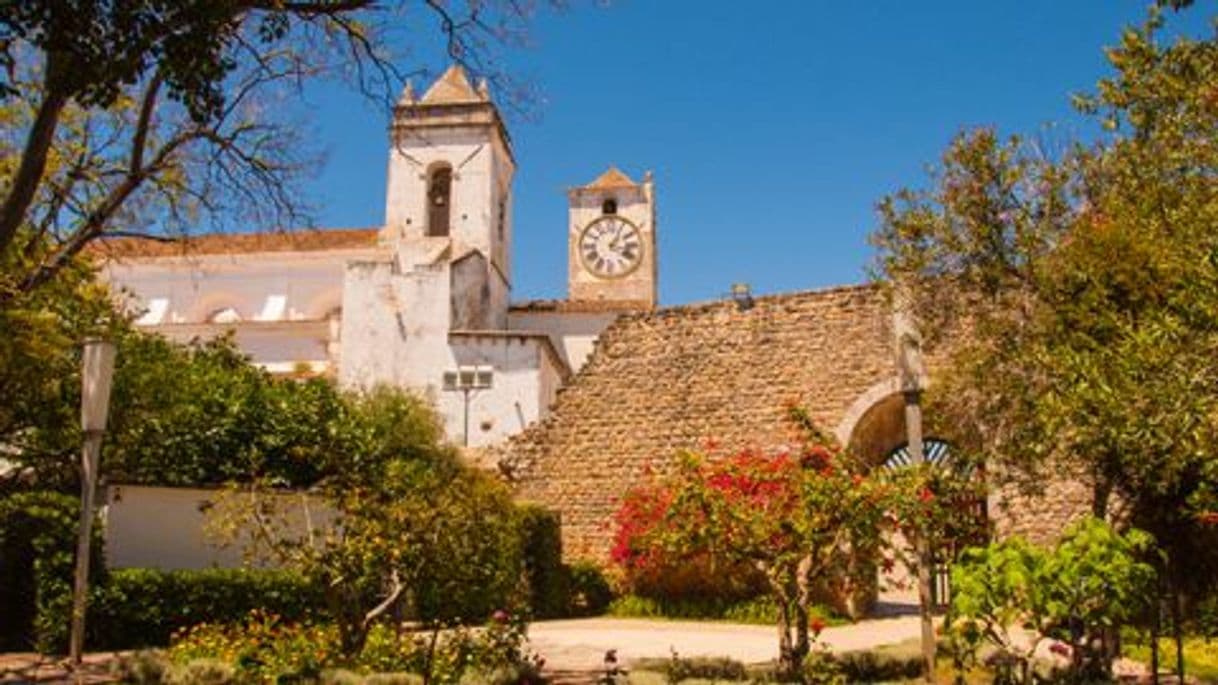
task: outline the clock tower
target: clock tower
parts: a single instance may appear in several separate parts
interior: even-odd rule
[[[576,301],[628,302],[654,308],[657,302],[657,256],[656,252],[654,182],[649,171],[640,184],[615,167],[611,167],[593,182],[569,189],[569,300]]]

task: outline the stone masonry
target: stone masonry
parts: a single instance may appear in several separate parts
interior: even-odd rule
[[[624,315],[604,331],[589,361],[559,395],[550,415],[498,448],[496,456],[521,497],[561,513],[565,557],[604,562],[611,546],[613,516],[624,493],[650,470],[663,471],[680,449],[702,449],[712,442],[721,454],[742,448],[777,449],[793,440],[785,409],[793,404],[805,407],[819,426],[856,450],[879,458],[904,442],[904,421],[897,387],[889,308],[878,288],[851,286],[757,298],[747,309],[729,300]],[[1087,489],[1052,483],[1044,497],[1029,498],[1006,490],[991,498],[990,513],[999,535],[1019,533],[1045,543],[1087,508]]]
[[[508,442],[503,456],[517,482],[519,495],[562,513],[565,556],[604,560],[612,533],[610,522],[622,494],[643,475],[646,466],[661,469],[683,448],[699,448],[714,440],[725,451],[744,447],[771,448],[789,441],[790,431],[784,409],[793,403],[806,407],[821,426],[832,430],[853,402],[870,387],[896,373],[890,342],[888,309],[880,292],[864,285],[760,298],[747,310],[730,301],[675,307],[623,316],[603,333],[592,358],[570,385],[563,389],[551,416]]]

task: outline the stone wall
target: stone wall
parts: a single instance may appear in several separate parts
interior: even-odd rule
[[[1090,479],[1080,474],[1062,473],[1059,477],[1047,479],[1035,489],[1013,483],[995,488],[989,496],[988,513],[995,535],[1001,538],[1017,535],[1037,544],[1050,545],[1057,542],[1066,528],[1075,521],[1092,512],[1093,488]]]
[[[660,472],[682,448],[700,449],[713,440],[722,453],[745,447],[776,448],[792,440],[785,409],[793,403],[806,407],[822,429],[835,432],[854,449],[880,456],[904,441],[903,405],[898,395],[890,311],[881,293],[871,287],[855,286],[759,298],[748,310],[726,301],[623,315],[603,332],[588,363],[561,392],[551,414],[492,453],[480,456],[484,463],[497,461],[521,497],[562,513],[564,556],[604,561],[611,545],[613,515],[624,493],[643,478],[647,467]],[[998,535],[1022,534],[1037,542],[1051,542],[1068,523],[1087,510],[1091,491],[1076,479],[1064,476],[1049,483],[1040,497],[1003,489],[991,496],[990,509]],[[927,360],[932,371],[943,368],[941,355]]]
[[[758,298],[748,310],[728,301],[625,315],[604,331],[588,364],[561,393],[551,416],[508,442],[503,457],[522,497],[561,512],[565,554],[572,558],[603,559],[609,550],[612,516],[624,491],[639,480],[647,466],[662,469],[681,448],[699,448],[712,439],[725,451],[748,446],[765,449],[791,441],[785,410],[791,403],[805,406],[820,425],[831,430],[860,395],[895,374],[887,307],[877,290],[859,286]]]

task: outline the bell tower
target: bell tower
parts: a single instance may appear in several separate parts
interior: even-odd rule
[[[484,82],[473,88],[462,67],[454,64],[418,99],[408,83],[394,109],[391,127],[385,219],[381,242],[396,248],[404,268],[433,263],[444,256],[453,261],[476,250],[490,264],[489,283],[492,301],[506,302],[511,279],[512,181],[516,169],[509,136]]]
[[[640,184],[618,169],[612,166],[591,183],[569,189],[569,299],[576,301],[598,301],[631,303],[653,309],[657,302],[657,279],[656,220],[654,180],[648,171]]]

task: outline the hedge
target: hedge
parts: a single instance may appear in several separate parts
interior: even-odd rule
[[[565,616],[568,610],[569,575],[562,562],[561,526],[558,514],[535,505],[520,505],[518,511],[524,568],[528,591],[528,604],[534,618],[555,618]]]
[[[118,569],[110,572],[108,580],[91,592],[88,619],[88,646],[92,649],[114,650],[167,645],[175,631],[202,622],[241,622],[253,609],[260,609],[289,621],[320,620],[324,618],[324,597],[320,588],[296,574],[274,570],[220,569],[166,571],[151,569]]]
[[[70,623],[71,597],[80,506],[78,498],[58,493],[33,491],[13,494],[0,499],[0,606],[0,651],[26,651],[33,649],[43,653],[66,651]],[[99,527],[95,526],[92,543],[91,584],[103,582],[106,575]]]
[[[116,650],[167,645],[175,631],[202,622],[238,622],[257,608],[291,621],[325,620],[325,599],[321,588],[290,572],[273,570],[220,569],[167,571],[148,569],[105,570],[99,526],[94,539],[86,643],[88,649]],[[0,650],[63,653],[67,646],[79,499],[50,492],[26,492],[0,498],[0,629]],[[557,514],[532,505],[517,509],[517,541],[503,540],[507,547],[520,544],[519,555],[502,552],[485,561],[522,567],[527,586],[527,601],[534,617],[547,618],[602,613],[612,596],[600,571],[588,565],[566,566],[562,562],[560,521]],[[446,603],[459,606],[466,616],[482,616],[501,603],[498,589],[485,587],[467,597],[446,596]]]

